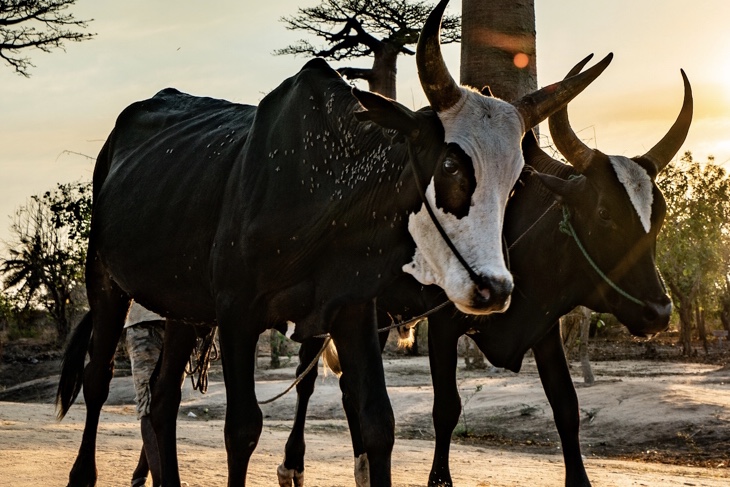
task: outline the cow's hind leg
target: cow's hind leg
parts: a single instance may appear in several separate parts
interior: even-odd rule
[[[442,311],[429,317],[429,358],[434,394],[432,414],[435,432],[435,445],[433,462],[428,482],[428,486],[441,487],[453,485],[450,473],[449,459],[451,436],[458,423],[461,412],[461,403],[456,380],[457,356],[457,345],[458,339],[461,334],[454,326],[450,319],[449,311]]]
[[[149,466],[147,461],[146,450],[144,445],[141,450],[137,465],[134,470],[132,476],[131,487],[142,487],[146,484],[146,480],[150,471]]]
[[[337,317],[331,333],[338,350],[342,371],[340,386],[343,393],[343,402],[351,425],[359,426],[359,434],[352,430],[353,445],[356,451],[360,449],[358,439],[362,440],[362,448],[367,457],[371,485],[384,486],[391,486],[391,456],[394,440],[394,420],[392,408],[386,390],[380,346],[378,340],[374,301],[363,305],[354,305],[343,307]],[[358,422],[352,423],[356,417]]]
[[[296,414],[293,426],[286,444],[284,462],[276,469],[280,487],[289,487],[293,486],[300,487],[304,485],[304,458],[305,452],[304,429],[308,404],[310,398],[314,391],[316,378],[318,374],[316,365],[309,372],[296,386],[297,396]],[[325,338],[312,338],[304,341],[299,350],[299,363],[296,372],[298,378],[317,356],[324,342]]]
[[[86,406],[86,418],[82,441],[76,460],[69,475],[68,487],[90,487],[95,485],[97,476],[95,458],[97,431],[101,409],[108,396],[110,382],[113,375],[114,355],[123,327],[125,318],[131,300],[108,276],[104,269],[95,260],[93,264],[87,264],[87,288],[93,323],[93,336],[89,353],[91,358],[84,370],[83,393]],[[91,260],[94,254],[90,248],[89,255]]]
[[[566,471],[565,486],[570,487],[591,487],[582,459],[579,440],[579,429],[580,421],[578,400],[569,371],[563,350],[559,327],[557,322],[545,337],[533,347],[536,364],[547,397],[553,410],[554,420],[560,436]]]

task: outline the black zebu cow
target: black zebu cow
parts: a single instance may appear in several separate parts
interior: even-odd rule
[[[561,440],[566,470],[565,486],[590,486],[580,452],[578,402],[562,347],[558,319],[577,305],[616,315],[636,336],[648,336],[667,328],[672,306],[656,270],[654,258],[656,238],[663,222],[666,208],[664,199],[654,180],[683,144],[691,122],[693,107],[691,87],[683,71],[684,101],[679,116],[666,136],[645,155],[631,159],[620,156],[607,156],[584,145],[571,131],[565,108],[548,119],[556,145],[574,167],[553,160],[540,149],[534,137],[526,136],[522,143],[526,163],[540,173],[522,179],[508,205],[504,228],[515,285],[511,307],[504,313],[473,319],[446,307],[429,317],[429,356],[435,396],[433,410],[436,444],[429,486],[452,486],[448,460],[451,437],[462,409],[456,382],[457,342],[460,336],[468,333],[493,365],[519,372],[525,352],[532,349]],[[285,459],[278,470],[280,486],[303,485],[304,455],[304,421],[317,374],[316,367],[297,385],[297,415],[286,446]],[[432,287],[424,288],[406,276],[394,283],[378,301],[380,324],[383,328],[391,322],[386,312],[411,317],[444,301],[443,293]],[[299,375],[316,356],[322,344],[321,338],[305,341],[300,349]],[[357,471],[362,468],[362,441],[352,436]],[[343,397],[348,420],[352,425],[351,407]],[[571,74],[579,72],[590,57],[575,66]]]
[[[342,358],[341,389],[351,399],[362,426],[358,431],[369,459],[370,477],[375,485],[390,486],[390,458],[393,442],[393,415],[386,392],[378,342],[374,299],[403,269],[425,284],[438,284],[461,311],[478,315],[505,309],[513,284],[501,253],[501,228],[507,197],[524,164],[519,143],[524,131],[563,106],[602,72],[609,60],[573,78],[545,88],[511,105],[455,84],[440,55],[438,36],[440,18],[448,0],[442,0],[430,17],[416,51],[420,79],[433,110],[414,112],[390,100],[351,88],[323,60],[313,60],[264,98],[257,109],[168,90],[124,110],[99,156],[94,173],[94,203],[87,266],[87,289],[91,309],[69,342],[58,389],[59,417],[66,413],[83,383],[87,412],[83,441],[69,479],[70,486],[90,486],[96,484],[95,443],[100,410],[108,394],[114,353],[131,299],[172,320],[219,326],[227,399],[225,432],[229,485],[244,485],[248,463],[262,429],[262,416],[254,394],[253,359],[257,336],[267,328],[290,320],[296,323],[295,340],[330,332]],[[174,446],[174,415],[158,421],[152,413],[161,453],[163,485],[180,485]],[[422,200],[421,186],[444,233],[437,231]],[[397,133],[395,143],[376,124]],[[86,347],[92,360],[83,366]]]

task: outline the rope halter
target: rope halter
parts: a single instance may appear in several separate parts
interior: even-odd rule
[[[559,228],[562,233],[572,236],[578,247],[587,261],[598,275],[612,288],[622,296],[632,302],[640,306],[644,306],[644,302],[631,295],[622,289],[607,276],[598,266],[590,256],[578,237],[570,221],[570,211],[564,204],[562,207],[563,214],[563,218],[559,225]]]

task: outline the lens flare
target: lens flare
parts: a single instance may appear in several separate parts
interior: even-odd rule
[[[523,52],[519,52],[514,56],[513,61],[514,65],[519,69],[523,69],[527,67],[529,63],[529,56]]]

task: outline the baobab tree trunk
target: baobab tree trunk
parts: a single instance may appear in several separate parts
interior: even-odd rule
[[[537,89],[535,23],[534,0],[462,0],[460,83],[480,89],[488,85],[494,95],[511,102]],[[474,347],[480,358],[466,358],[467,368],[478,366],[485,362],[478,348]]]
[[[382,42],[377,49],[374,49],[374,56],[372,68],[359,68],[347,67],[339,68],[338,71],[341,75],[350,80],[361,79],[368,82],[368,89],[371,91],[392,99],[396,99],[397,92],[396,88],[397,66],[397,59],[399,52],[399,48],[391,43]]]
[[[537,89],[535,13],[534,0],[462,0],[462,11],[461,71],[460,75],[461,83],[481,89],[488,84],[494,95],[508,101],[512,101]]]
[[[383,43],[382,47],[379,51],[375,53],[370,79],[368,80],[370,91],[374,92],[395,100],[397,93],[396,86],[397,64],[398,48],[388,43]]]

